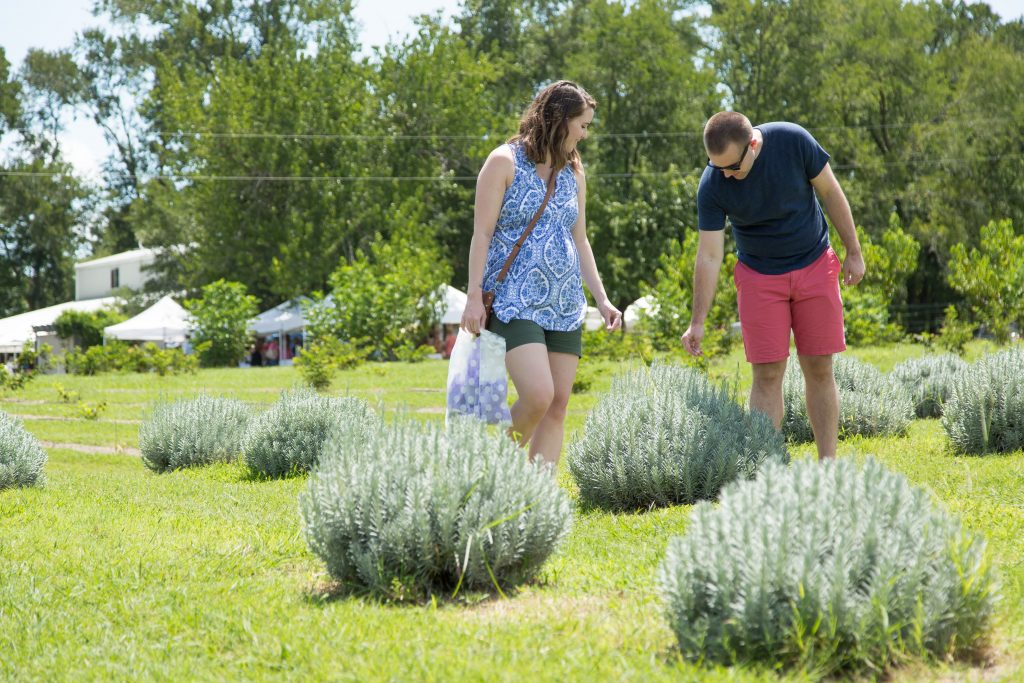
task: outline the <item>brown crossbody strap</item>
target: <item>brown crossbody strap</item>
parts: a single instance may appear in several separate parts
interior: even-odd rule
[[[556,172],[553,167],[548,181],[546,194],[539,208],[522,234],[513,247],[502,268],[497,277],[496,283],[500,283],[505,279],[510,268],[517,256],[526,240],[541,217],[549,200],[554,192],[556,184]]]

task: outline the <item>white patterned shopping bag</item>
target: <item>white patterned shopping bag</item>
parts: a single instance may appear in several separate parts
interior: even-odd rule
[[[447,400],[446,421],[454,415],[468,415],[490,424],[512,422],[507,400],[507,378],[505,366],[505,340],[501,336],[485,330],[478,336],[460,329],[450,358],[447,385]]]

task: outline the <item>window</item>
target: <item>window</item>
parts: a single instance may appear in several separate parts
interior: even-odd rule
[[[110,283],[111,289],[115,289],[119,287],[119,268],[113,268],[110,272]]]

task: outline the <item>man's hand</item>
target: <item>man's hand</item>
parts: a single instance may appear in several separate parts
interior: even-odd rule
[[[702,356],[701,344],[704,336],[704,325],[691,322],[691,324],[681,338],[682,345],[687,352],[696,357]]]
[[[842,280],[844,285],[857,285],[863,278],[866,271],[865,263],[861,252],[848,253],[842,266]]]

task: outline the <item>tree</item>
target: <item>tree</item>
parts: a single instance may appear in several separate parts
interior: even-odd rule
[[[244,358],[251,341],[251,335],[248,330],[249,321],[258,313],[256,298],[248,294],[243,284],[220,279],[202,288],[202,299],[187,299],[184,306],[193,317],[194,325],[191,340],[203,366],[235,366]]]
[[[1003,344],[1010,340],[1011,327],[1024,325],[1024,261],[1020,256],[1024,251],[1024,235],[1016,235],[1011,220],[993,221],[981,228],[981,242],[979,247],[968,249],[964,244],[953,245],[949,267],[949,283],[965,296],[977,323],[982,324],[992,333],[998,343]]]
[[[340,264],[330,279],[330,299],[322,301],[308,311],[307,335],[314,342],[335,338],[360,350],[365,357],[377,360],[395,360],[402,349],[416,348],[436,321],[436,306],[441,288],[450,279],[450,271],[435,249],[418,239],[415,233],[407,232],[386,241],[380,239],[373,243],[367,253],[359,252],[351,262]]]

